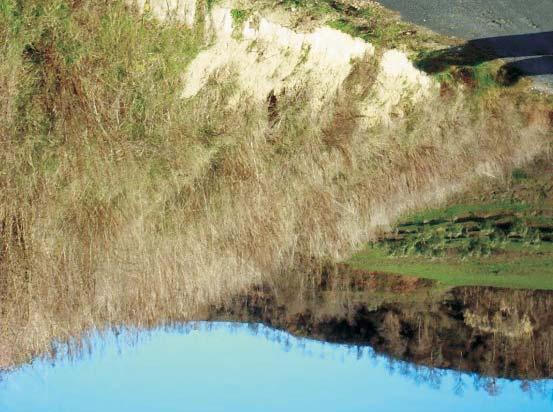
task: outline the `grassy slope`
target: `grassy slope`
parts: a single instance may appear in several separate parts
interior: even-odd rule
[[[231,72],[220,71],[194,99],[181,100],[182,74],[188,64],[206,44],[200,12],[197,26],[191,29],[176,23],[162,24],[127,7],[122,1],[86,0],[6,0],[0,2],[0,115],[0,301],[0,355],[12,362],[45,350],[53,338],[65,339],[91,328],[124,323],[144,325],[196,316],[205,306],[256,282],[261,275],[270,276],[345,255],[372,230],[371,215],[375,209],[399,210],[472,171],[483,162],[509,169],[522,137],[539,145],[548,129],[542,122],[546,112],[539,99],[516,90],[499,88],[476,95],[457,85],[423,105],[405,105],[389,127],[379,125],[367,130],[353,127],[362,103],[371,96],[377,59],[358,62],[343,89],[325,109],[324,116],[313,119],[309,104],[310,84],[281,96],[271,117],[266,104],[238,94]],[[393,46],[412,35],[399,33],[385,45]],[[378,19],[372,19],[372,31],[379,33]]]
[[[553,227],[553,174],[547,165],[551,159],[546,158],[530,167],[531,171],[516,170],[507,182],[500,183],[486,182],[451,200],[449,205],[442,208],[425,210],[405,217],[398,222],[398,231],[409,234],[402,236],[391,248],[385,237],[352,257],[349,262],[355,268],[434,279],[448,285],[475,285],[513,288],[553,290],[553,245],[548,231]],[[462,216],[466,218],[499,215],[506,216],[497,218],[513,222],[513,226],[508,229],[509,236],[495,229],[492,222],[471,223],[474,237],[462,236],[462,227],[453,235],[464,239],[446,239],[447,230],[455,226],[453,222],[456,217]],[[544,228],[545,232],[541,235],[533,229],[536,225]]]

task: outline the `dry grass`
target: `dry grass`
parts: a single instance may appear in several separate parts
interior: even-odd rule
[[[205,307],[266,277],[278,276],[295,267],[309,268],[324,259],[340,260],[373,234],[375,228],[408,209],[442,198],[467,182],[476,172],[501,173],[543,151],[551,137],[547,106],[516,90],[498,89],[473,97],[458,88],[421,106],[405,108],[406,115],[389,124],[370,128],[353,127],[374,77],[368,62],[361,62],[331,106],[315,118],[304,104],[311,90],[301,90],[271,109],[243,95],[239,106],[231,104],[237,92],[231,77],[218,73],[199,95],[190,100],[180,100],[181,73],[202,45],[203,33],[174,25],[164,26],[127,10],[121,3],[98,0],[4,1],[0,6],[0,46],[6,59],[0,64],[0,145],[0,362],[15,364],[47,349],[52,339],[64,339],[88,329],[120,324],[146,325],[200,317]]]

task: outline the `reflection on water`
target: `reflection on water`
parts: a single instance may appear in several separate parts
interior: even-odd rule
[[[532,380],[553,377],[553,293],[546,291],[507,290],[477,287],[445,288],[429,281],[366,273],[337,272],[312,281],[310,287],[300,287],[292,281],[270,286],[265,285],[240,296],[220,309],[211,319],[264,324],[291,332],[296,335],[332,342],[371,346],[377,353],[419,365],[477,373],[482,376]]]
[[[207,322],[181,324],[163,329],[116,332],[93,336],[74,345],[57,345],[55,360],[39,360],[18,370],[0,376],[0,412],[117,411],[352,411],[552,411],[553,405],[553,292],[519,291],[472,287],[446,288],[430,281],[352,271],[337,267],[310,276],[290,276],[277,279],[275,283],[260,285],[206,312]]]
[[[77,358],[59,355],[57,362],[41,360],[5,375],[0,383],[0,411],[54,412],[61,411],[195,411],[402,411],[551,411],[553,407],[553,380],[526,381],[502,379],[421,366],[379,355],[370,347],[327,343],[301,338],[257,324],[211,323],[207,322],[170,329],[92,337],[89,351],[81,351]]]

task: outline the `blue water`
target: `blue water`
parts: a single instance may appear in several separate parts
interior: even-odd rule
[[[414,366],[377,355],[369,348],[357,348],[297,338],[259,325],[220,323],[200,323],[188,328],[92,337],[89,350],[84,350],[76,357],[61,356],[57,361],[41,360],[4,375],[0,384],[0,412],[85,412],[238,411],[338,411],[343,412],[366,411],[445,411],[526,412],[553,411],[553,381],[531,382],[529,386],[522,382],[486,379],[473,375]]]

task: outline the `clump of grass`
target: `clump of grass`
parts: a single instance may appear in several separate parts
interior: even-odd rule
[[[216,4],[218,0],[206,0],[206,3],[208,10],[211,10],[213,6],[214,5]]]
[[[521,181],[527,179],[528,177],[527,173],[521,168],[514,168],[511,174],[513,180],[516,181]]]
[[[239,9],[232,9],[231,12],[231,16],[233,20],[233,25],[238,28],[242,26],[247,19],[249,14],[247,10]]]
[[[168,178],[179,157],[171,154],[175,142],[186,135],[186,120],[180,117],[185,107],[178,93],[181,73],[201,47],[201,40],[194,30],[185,30],[177,26],[165,26],[132,13],[122,2],[22,1],[2,2],[0,29],[4,62],[0,68],[0,93],[4,118],[0,139],[3,149],[0,155],[0,277],[5,287],[1,293],[3,307],[19,309],[3,312],[10,320],[0,334],[2,343],[10,330],[20,330],[21,349],[41,345],[40,336],[24,336],[36,321],[44,327],[44,337],[57,333],[57,325],[72,324],[72,308],[89,308],[100,285],[94,274],[100,270],[99,258],[111,249],[110,243],[133,221],[137,206]],[[56,296],[57,303],[45,303]],[[36,313],[43,313],[37,321]]]
[[[328,23],[329,26],[338,30],[342,31],[355,37],[359,37],[363,34],[361,30],[356,26],[352,23],[346,19],[336,19],[338,20],[333,20]]]

